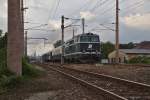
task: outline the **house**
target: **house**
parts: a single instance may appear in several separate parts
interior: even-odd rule
[[[144,41],[140,43],[137,43],[135,49],[150,49],[150,41]]]
[[[119,52],[119,62],[121,63],[125,63],[125,62],[130,60],[131,59],[135,57],[141,56],[145,56],[150,57],[150,49],[120,49]],[[115,63],[116,50],[112,52],[108,55],[109,60],[109,63]]]

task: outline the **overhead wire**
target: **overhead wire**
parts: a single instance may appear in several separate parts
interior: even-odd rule
[[[123,10],[122,8],[122,13],[126,13],[129,12],[130,9],[130,11],[136,8],[138,8],[142,6],[144,2],[142,1],[144,0],[139,0],[139,1],[135,3],[124,8],[125,9],[127,10]]]
[[[53,5],[49,10],[50,10],[48,18],[46,22],[46,23],[51,19],[53,19],[51,18],[55,15],[52,13],[56,13],[54,12],[56,8],[56,6],[57,6],[59,1],[55,0],[53,1],[55,1]]]
[[[56,14],[61,1],[62,0],[58,0],[56,7],[54,11],[54,13],[52,17],[52,20],[54,18]]]
[[[85,8],[88,8],[86,7],[90,5],[88,4],[92,1],[89,1],[84,4],[79,8],[74,11],[70,14],[67,16],[72,16],[76,13],[80,11]]]
[[[135,6],[134,5],[136,5],[141,2],[142,0],[140,0],[140,2],[139,1],[129,6],[130,6],[123,9],[130,9],[132,7],[132,8],[135,8]],[[101,14],[102,16],[100,16],[102,20],[103,18],[106,18],[104,15],[107,13],[108,13],[107,10],[105,12]],[[109,20],[112,19],[113,17],[115,17],[112,12],[112,16],[108,17],[107,20]],[[120,1],[120,3],[124,3],[125,2],[124,0]],[[114,9],[112,8],[112,10],[110,10],[108,9],[109,12],[116,9],[115,8]],[[121,11],[120,13],[122,14],[122,12],[123,10],[121,9],[120,11]],[[104,17],[102,17],[103,15]],[[138,7],[136,6],[136,7]],[[111,9],[111,8],[110,8]]]
[[[93,8],[89,11],[94,12],[96,8],[97,10],[98,8],[103,6],[109,1],[111,0],[103,0],[105,1],[99,0],[102,2],[100,3],[99,3],[93,7]]]

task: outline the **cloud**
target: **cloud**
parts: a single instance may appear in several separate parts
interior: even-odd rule
[[[60,20],[49,20],[48,26],[49,25],[51,29],[57,30],[61,29],[60,25],[61,27],[61,23]]]
[[[145,13],[147,14],[142,14],[144,15],[139,14],[127,16],[123,18],[121,18],[121,21],[126,25],[133,28],[136,28],[145,30],[146,29],[147,30],[148,29],[149,31],[150,27],[150,22],[149,24],[150,17],[150,13]]]
[[[85,18],[87,20],[91,20],[95,18],[97,16],[89,11],[83,11],[85,12],[80,12],[80,16],[81,18]]]

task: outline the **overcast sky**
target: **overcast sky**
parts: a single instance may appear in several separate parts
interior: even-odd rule
[[[44,29],[43,31],[39,30],[32,30],[28,31],[28,37],[40,37],[49,38],[48,43],[52,43],[61,38],[60,24],[61,20],[60,19],[62,14],[66,17],[73,18],[85,18],[86,27],[85,30],[87,32],[92,32],[100,35],[101,40],[104,41],[109,41],[114,42],[115,40],[115,34],[113,31],[109,30],[101,30],[99,29],[104,29],[106,28],[98,24],[102,24],[107,27],[114,29],[116,27],[112,24],[109,24],[115,22],[115,0],[24,0],[25,7],[26,7],[30,8],[26,11],[25,16],[25,22],[31,22],[25,24],[25,28],[29,28],[43,24],[48,24],[48,26],[44,26],[37,29]],[[150,0],[119,0],[120,2],[120,42],[123,43],[134,42],[138,42],[146,40],[150,40]],[[7,31],[7,0],[0,0],[0,27],[3,31]],[[47,44],[44,48],[43,41],[41,40],[39,41],[28,41],[34,43],[39,43],[38,46],[34,44],[35,45],[28,45],[30,53],[31,54],[36,51],[41,53],[45,52],[51,49],[51,44]],[[72,28],[69,28],[65,30],[65,40],[66,40],[72,37]],[[76,31],[76,34],[81,34],[81,28],[79,27],[75,27]],[[73,22],[70,20],[68,20],[64,23],[67,25]],[[75,24],[77,25],[81,25],[80,21]],[[51,30],[56,30],[54,31],[49,31]]]

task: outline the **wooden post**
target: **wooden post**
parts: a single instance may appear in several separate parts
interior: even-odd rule
[[[61,42],[62,46],[62,50],[61,61],[62,66],[64,63],[64,17],[63,15],[61,19],[61,23],[62,35],[62,44]]]
[[[116,55],[115,62],[118,63],[119,63],[119,0],[116,0],[116,43],[115,47],[116,51]]]

